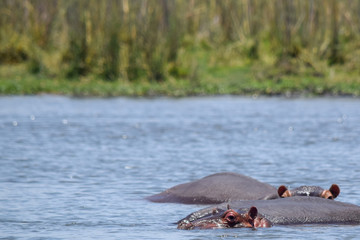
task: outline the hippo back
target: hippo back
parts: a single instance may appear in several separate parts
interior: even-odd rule
[[[250,177],[239,174],[227,172],[211,175],[195,181],[178,185],[164,191],[164,192],[148,197],[147,199],[154,202],[172,202],[190,204],[213,204],[239,200],[250,200],[272,198],[277,198],[278,196],[276,188],[268,184],[259,181]]]

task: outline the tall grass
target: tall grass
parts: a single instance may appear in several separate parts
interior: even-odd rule
[[[232,64],[243,61],[253,61],[277,68],[283,74],[298,74],[300,70],[320,75],[324,74],[324,68],[333,65],[342,65],[354,71],[359,70],[360,8],[360,1],[346,0],[282,0],[276,1],[248,0],[104,0],[2,0],[0,6],[0,64],[12,64],[23,62],[28,63],[28,71],[34,73],[43,73],[53,77],[60,76],[72,79],[89,74],[99,76],[105,80],[114,81],[121,79],[132,81],[144,79],[155,82],[162,82],[174,77],[195,80],[197,69],[201,64],[202,56],[194,54],[200,49],[211,53],[206,64]],[[274,74],[266,72],[265,77],[271,78]]]

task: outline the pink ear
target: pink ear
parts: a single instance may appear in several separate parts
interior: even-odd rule
[[[256,207],[252,206],[249,211],[248,214],[251,219],[255,219],[257,217],[258,211]]]
[[[332,184],[329,190],[332,194],[334,199],[340,194],[340,189],[338,185],[336,184]]]
[[[283,197],[281,196],[288,190],[286,186],[282,185],[278,188],[278,193],[279,197]]]

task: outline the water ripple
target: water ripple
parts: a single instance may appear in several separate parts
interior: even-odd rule
[[[30,97],[0,97],[0,162],[0,239],[225,239],[234,238],[277,239],[309,237],[319,239],[327,237],[334,238],[354,238],[360,234],[359,226],[317,226],[277,227],[253,231],[248,229],[228,229],[209,231],[178,231],[173,223],[203,206],[174,204],[156,204],[145,201],[145,197],[175,185],[197,179],[216,172],[231,171],[245,174],[277,186],[283,184],[288,186],[317,185],[326,188],[336,182],[342,190],[338,200],[360,205],[360,194],[358,190],[360,165],[360,126],[359,99],[303,99],[222,97],[171,99],[129,99],[125,98],[103,99],[77,99],[55,96],[34,96]]]

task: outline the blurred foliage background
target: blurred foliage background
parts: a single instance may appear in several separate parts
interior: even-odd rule
[[[188,87],[190,94],[213,93],[259,93],[274,94],[297,91],[298,87],[317,94],[332,93],[359,95],[360,53],[360,1],[348,0],[199,0],[55,0],[1,0],[0,9],[0,62],[2,78],[11,78],[14,72],[21,71],[48,79],[64,79],[69,82],[76,81],[95,81],[114,82],[118,85],[129,86],[134,82],[146,83],[145,91],[152,90],[154,94],[163,94],[156,86],[166,82],[172,86],[172,82]],[[9,92],[8,87],[2,86],[1,93]],[[44,84],[38,91],[46,91]],[[114,85],[110,85],[106,91],[110,92]],[[23,66],[12,71],[12,66]],[[125,93],[118,89],[115,95]]]

